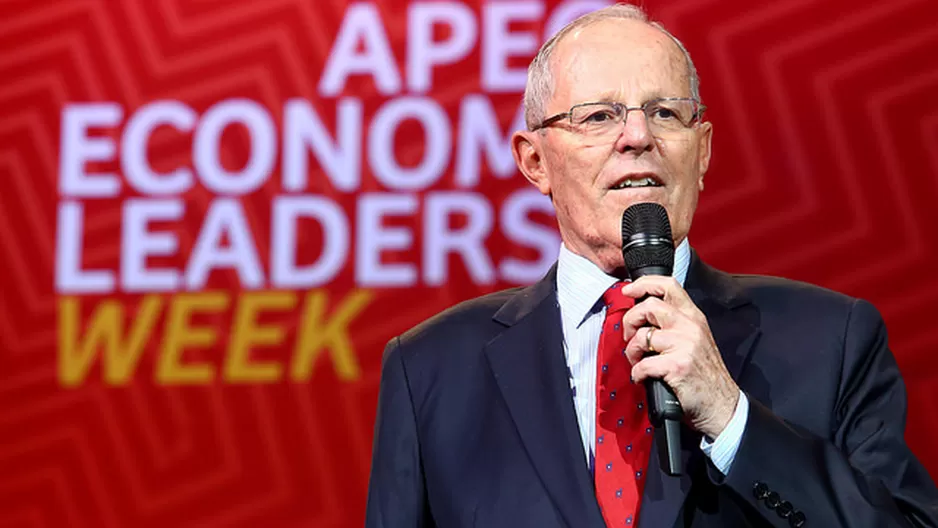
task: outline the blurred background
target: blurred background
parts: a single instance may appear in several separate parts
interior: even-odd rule
[[[549,204],[518,175],[507,146],[511,131],[519,127],[525,68],[542,41],[565,22],[605,2],[402,2],[158,0],[9,0],[0,4],[0,524],[5,526],[136,527],[362,526],[382,350],[388,339],[457,301],[537,280],[553,262],[560,243]],[[938,5],[932,0],[857,2],[845,0],[648,0],[642,6],[685,42],[696,62],[714,135],[714,157],[689,241],[706,261],[729,272],[773,274],[815,283],[872,301],[884,315],[909,394],[908,443],[934,476],[938,475],[938,395],[936,242],[938,234]]]

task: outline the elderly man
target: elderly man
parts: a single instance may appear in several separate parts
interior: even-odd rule
[[[938,526],[938,494],[932,480],[904,443],[905,392],[880,316],[870,304],[816,287],[773,278],[727,275],[703,263],[686,240],[710,159],[712,126],[703,120],[696,71],[682,44],[633,6],[619,5],[591,13],[571,23],[544,45],[530,67],[525,99],[528,130],[514,134],[511,147],[522,174],[553,202],[563,243],[557,264],[538,284],[474,299],[447,310],[388,343],[383,367],[366,522],[368,527],[457,526],[554,527],[900,526]],[[619,221],[625,208],[639,202],[655,202],[667,208],[676,249],[673,277],[644,277],[625,286]],[[659,467],[641,383],[648,378],[664,379],[684,406],[683,475],[670,477]]]

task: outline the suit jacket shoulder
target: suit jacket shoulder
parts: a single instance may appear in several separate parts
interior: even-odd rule
[[[441,342],[459,343],[465,340],[476,342],[491,334],[484,329],[490,325],[493,333],[503,327],[493,321],[493,316],[510,298],[526,288],[519,287],[499,291],[461,302],[423,321],[401,334],[400,343],[412,353],[429,345],[437,351]]]
[[[906,413],[906,396],[901,374],[888,344],[883,318],[870,302],[807,283],[773,277],[726,274],[694,260],[688,290],[706,314],[718,342],[721,334],[732,333],[744,324],[755,330],[745,346],[720,348],[726,362],[737,361],[736,381],[749,398],[750,410],[744,434],[731,469],[725,477],[709,472],[723,489],[732,489],[737,500],[749,506],[739,510],[750,523],[756,518],[776,519],[773,510],[783,499],[802,519],[819,526],[890,526],[912,521],[914,525],[933,526],[938,518],[935,485],[903,441]],[[780,501],[760,501],[758,489],[774,494]],[[714,525],[727,525],[726,511],[721,518],[711,519]],[[700,510],[696,516],[702,525],[708,514]]]

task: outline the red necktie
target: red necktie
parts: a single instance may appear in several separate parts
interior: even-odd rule
[[[624,352],[626,344],[623,340],[622,319],[625,312],[634,305],[634,300],[623,295],[620,290],[624,283],[618,282],[603,294],[606,311],[599,342],[597,368],[596,444],[594,454],[594,479],[596,496],[608,528],[636,526],[646,477],[645,473],[651,449],[653,436],[646,409],[644,387],[631,383],[631,367]]]

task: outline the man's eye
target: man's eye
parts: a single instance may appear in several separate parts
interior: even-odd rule
[[[668,108],[659,106],[652,109],[651,115],[655,118],[661,120],[667,120],[677,118],[677,114],[672,110]]]
[[[614,119],[612,112],[608,110],[604,110],[598,111],[589,114],[585,120],[585,122],[594,123],[602,123]]]

